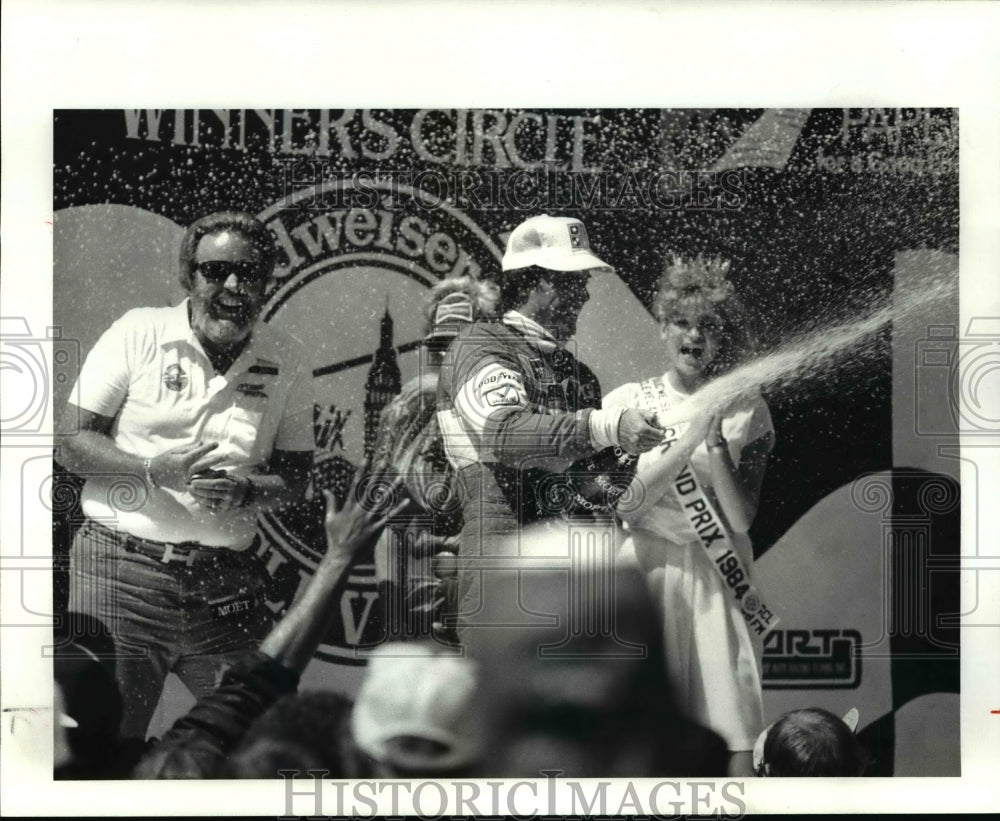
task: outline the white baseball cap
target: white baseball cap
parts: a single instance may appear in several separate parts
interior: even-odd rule
[[[477,751],[477,737],[471,704],[476,686],[475,664],[466,657],[442,653],[437,647],[414,642],[394,642],[378,646],[369,658],[367,674],[358,693],[352,713],[352,733],[357,746],[379,761],[426,770],[444,770],[467,764],[473,760]],[[437,741],[442,747],[441,753],[418,760],[399,761],[389,747],[389,741],[402,735]]]
[[[592,253],[586,229],[582,222],[576,218],[539,215],[524,221],[513,230],[508,238],[505,253],[502,260],[502,270],[507,271],[536,266],[555,271],[581,271],[596,268],[612,268]]]

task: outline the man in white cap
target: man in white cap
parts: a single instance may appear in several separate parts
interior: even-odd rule
[[[525,523],[554,517],[611,519],[616,501],[631,480],[636,456],[656,446],[663,438],[652,413],[637,409],[600,410],[601,395],[596,376],[565,349],[589,294],[586,287],[592,273],[611,269],[591,251],[585,226],[578,219],[540,215],[520,223],[510,235],[502,262],[501,322],[476,323],[452,341],[440,373],[437,412],[448,456],[462,478],[465,523],[461,536],[460,620],[479,609],[478,569],[469,565],[473,557],[504,556],[512,540],[503,538]]]

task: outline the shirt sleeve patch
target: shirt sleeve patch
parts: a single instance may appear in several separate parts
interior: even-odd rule
[[[500,385],[511,384],[518,386],[522,384],[523,378],[520,374],[497,364],[491,364],[481,370],[476,376],[474,380],[477,392],[482,394]]]
[[[506,407],[524,407],[528,405],[528,398],[522,375],[508,366],[494,361],[484,365],[458,389],[455,395],[455,409],[466,424],[477,433],[484,431],[488,417]]]
[[[494,362],[481,369],[472,380],[476,400],[485,407],[514,406],[526,404],[527,398],[523,383],[523,376],[517,372],[501,364]]]
[[[517,386],[507,384],[489,388],[483,393],[483,397],[488,405],[492,407],[503,406],[517,406],[522,404],[522,398]]]

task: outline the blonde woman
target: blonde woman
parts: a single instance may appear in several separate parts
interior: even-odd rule
[[[663,444],[640,457],[629,503],[618,509],[629,530],[622,554],[637,561],[646,574],[662,613],[669,671],[682,703],[691,717],[722,735],[730,752],[730,774],[751,775],[753,745],[763,726],[760,668],[760,600],[751,582],[752,548],[747,533],[756,515],[761,485],[775,436],[768,408],[760,396],[747,397],[726,408],[701,413],[687,421],[672,425],[669,415],[749,349],[748,322],[727,276],[729,263],[699,256],[692,259],[674,258],[667,263],[652,309],[660,325],[667,368],[661,376],[620,387],[606,397],[604,407],[626,406],[653,409],[666,424]]]

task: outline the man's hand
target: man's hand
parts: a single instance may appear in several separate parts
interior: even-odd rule
[[[149,473],[156,486],[183,491],[194,474],[208,470],[224,459],[224,455],[219,454],[207,455],[218,447],[218,443],[208,443],[196,442],[171,449],[160,454],[150,460]]]
[[[357,483],[352,487],[344,508],[340,510],[331,491],[323,490],[326,501],[325,527],[328,546],[326,553],[316,570],[287,612],[260,645],[260,651],[270,656],[286,667],[301,673],[310,661],[317,647],[339,614],[339,596],[334,595],[337,586],[348,571],[353,555],[377,539],[389,518],[397,514],[406,502],[390,507],[400,496],[401,479],[386,486],[380,484],[380,490],[385,490],[384,498],[379,494],[381,504],[368,505],[358,502]]]
[[[627,408],[620,418],[618,432],[618,440],[622,447],[629,453],[635,455],[647,452],[660,443],[663,437],[663,430],[656,425],[656,416],[654,412],[645,409]]]
[[[230,476],[225,470],[201,470],[189,480],[187,487],[198,503],[215,513],[227,511],[242,505],[250,489],[249,478]]]

